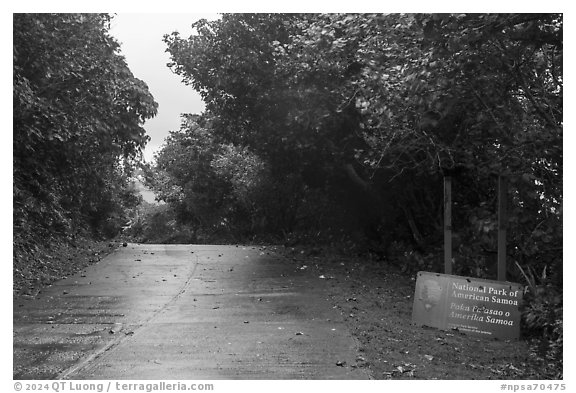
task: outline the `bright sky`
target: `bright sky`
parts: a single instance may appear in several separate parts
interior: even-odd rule
[[[144,127],[151,139],[144,152],[145,160],[149,161],[153,158],[153,154],[162,144],[169,131],[180,129],[180,113],[199,113],[203,111],[204,105],[198,93],[188,86],[181,82],[181,78],[170,70],[166,65],[170,61],[169,54],[165,52],[166,46],[162,39],[164,35],[178,30],[183,38],[192,35],[191,23],[202,18],[213,20],[219,18],[219,14],[195,14],[181,13],[177,14],[149,13],[118,13],[113,19],[110,32],[121,44],[121,52],[125,57],[128,65],[135,76],[147,83],[150,91],[159,105],[157,117],[147,121]]]

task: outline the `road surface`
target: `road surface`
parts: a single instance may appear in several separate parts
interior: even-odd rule
[[[203,379],[369,379],[366,368],[356,367],[359,360],[358,345],[347,329],[340,314],[328,300],[327,287],[331,281],[319,277],[303,265],[279,254],[273,247],[188,245],[151,245],[129,244],[74,276],[58,282],[46,289],[35,300],[14,299],[13,328],[13,379],[137,379],[194,380]]]

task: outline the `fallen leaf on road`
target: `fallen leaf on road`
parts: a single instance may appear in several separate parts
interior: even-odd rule
[[[435,358],[433,356],[429,355],[424,355],[424,356],[427,360],[431,361]]]

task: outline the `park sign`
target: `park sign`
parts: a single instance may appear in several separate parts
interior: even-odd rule
[[[445,330],[454,329],[472,335],[504,339],[518,339],[520,334],[520,314],[519,307],[522,301],[523,289],[521,285],[509,282],[478,279],[452,275],[427,272],[419,272],[417,276],[412,318],[412,322],[417,325],[433,327]]]

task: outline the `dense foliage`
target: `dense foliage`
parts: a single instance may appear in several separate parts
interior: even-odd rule
[[[559,14],[312,14],[224,14],[219,21],[197,21],[195,34],[185,39],[177,33],[165,36],[173,70],[202,95],[207,106],[203,118],[210,119],[208,127],[186,127],[169,141],[159,156],[159,169],[169,174],[165,160],[180,153],[195,162],[181,165],[190,171],[184,178],[172,172],[167,183],[179,191],[178,204],[185,204],[196,219],[212,227],[232,218],[239,203],[229,176],[216,169],[233,167],[233,155],[222,154],[223,150],[243,152],[243,160],[254,155],[265,178],[285,188],[277,195],[272,187],[250,187],[253,193],[247,200],[266,200],[283,208],[264,217],[276,223],[275,232],[289,237],[296,233],[315,233],[315,241],[343,241],[346,236],[355,243],[390,259],[398,258],[412,269],[440,269],[442,240],[442,177],[452,176],[454,187],[455,272],[489,278],[495,276],[497,215],[496,210],[497,176],[509,178],[509,280],[530,282],[525,327],[557,338],[562,312],[562,234],[563,20]],[[183,152],[184,138],[192,138],[208,157],[204,159]],[[202,191],[207,181],[213,185],[210,197]],[[252,209],[246,217],[253,219],[260,210]]]
[[[71,239],[79,233],[109,237],[117,234],[126,217],[126,209],[135,207],[139,202],[140,197],[130,180],[131,171],[148,139],[142,126],[145,120],[156,115],[157,105],[144,82],[134,77],[120,53],[119,45],[109,34],[110,16],[103,14],[13,14],[13,197],[14,255],[17,262],[30,256],[39,246],[51,244],[54,239]]]
[[[213,140],[247,148],[267,163],[273,178],[295,177],[304,191],[317,190],[351,209],[365,210],[363,224],[369,232],[384,226],[383,236],[395,227],[395,240],[410,242],[422,250],[438,243],[441,223],[441,176],[449,175],[455,178],[457,237],[468,246],[459,250],[456,263],[480,275],[488,274],[488,259],[494,248],[496,175],[510,177],[511,225],[513,259],[524,265],[539,260],[537,270],[560,266],[562,182],[562,16],[549,14],[445,15],[368,15],[340,14],[318,15],[226,15],[216,22],[196,22],[197,34],[184,40],[176,32],[165,38],[173,58],[172,69],[203,95],[212,120],[210,134]],[[302,193],[295,193],[295,206],[303,199]]]
[[[209,116],[187,115],[183,117],[181,129],[170,133],[163,148],[156,156],[156,164],[154,169],[148,168],[146,175],[148,183],[155,191],[158,199],[168,203],[172,209],[169,214],[174,215],[175,225],[180,225],[180,232],[190,231],[187,242],[232,241],[244,240],[250,234],[278,233],[285,229],[294,219],[290,203],[294,201],[294,191],[290,188],[293,183],[285,179],[279,180],[273,178],[268,164],[246,148],[228,143],[218,142],[213,135],[213,121]],[[270,216],[275,220],[269,221]]]

